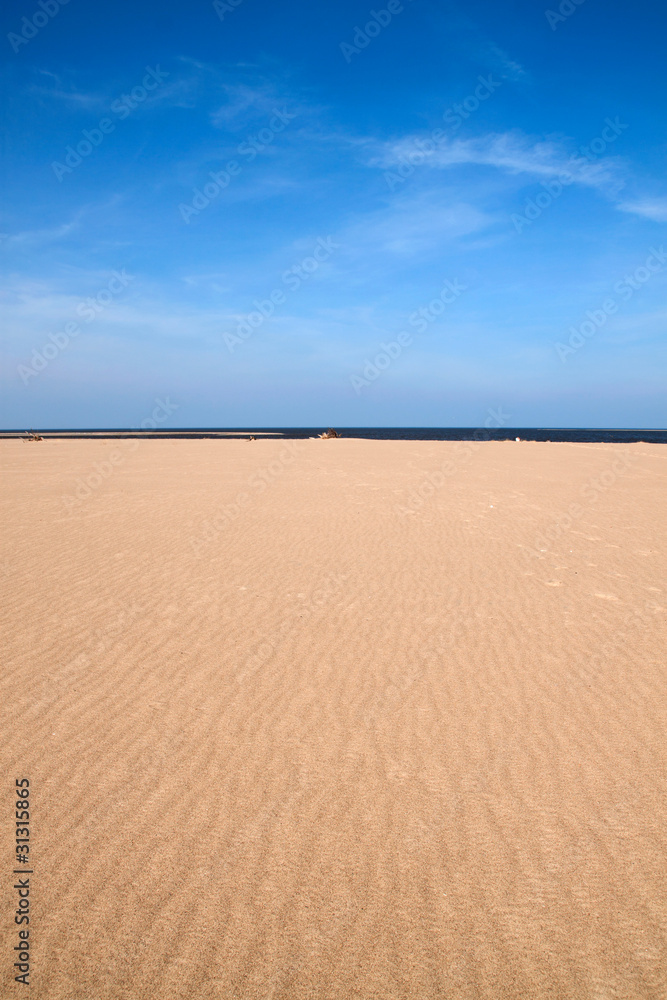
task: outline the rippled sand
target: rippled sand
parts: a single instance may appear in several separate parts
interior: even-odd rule
[[[666,547],[664,510],[667,448],[657,445],[357,441],[84,441],[0,442],[4,487],[2,746],[5,812],[1,824],[8,901],[14,822],[9,789],[17,776],[31,780],[34,954],[31,993],[34,998],[97,1000],[204,998],[521,998],[658,998],[665,995],[667,708],[665,674]],[[3,996],[20,995],[9,968],[16,928],[3,925]]]

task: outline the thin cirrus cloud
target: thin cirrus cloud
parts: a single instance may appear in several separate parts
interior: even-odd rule
[[[667,197],[647,198],[624,202],[618,206],[620,210],[637,215],[656,222],[667,222]]]
[[[58,75],[49,71],[39,70],[39,75],[47,78],[47,83],[33,83],[26,88],[26,96],[37,96],[42,101],[66,109],[65,113],[70,115],[108,113],[113,102],[136,86],[140,86],[148,68],[157,69],[161,74],[159,86],[144,97],[135,107],[150,108],[159,107],[176,107],[193,109],[196,105],[198,92],[201,88],[201,79],[197,72],[189,71],[185,73],[180,71],[181,59],[174,63],[153,62],[150,68],[138,62],[135,74],[125,73],[122,79],[106,81],[103,89],[86,91],[79,86],[75,74]],[[48,79],[54,81],[49,86]]]
[[[7,246],[17,248],[33,250],[42,246],[60,242],[66,239],[70,234],[76,230],[79,223],[77,217],[75,220],[50,228],[23,231],[13,234],[5,234]]]
[[[248,120],[263,114],[270,114],[282,98],[277,95],[275,89],[269,86],[261,86],[233,85],[223,84],[221,88],[226,99],[224,103],[211,113],[211,122],[215,128],[233,128],[241,126]]]
[[[428,152],[419,147],[424,135],[410,135],[394,141],[382,144],[369,161],[369,165],[390,169],[414,161],[415,153],[422,152],[420,163],[435,170],[465,165],[476,165],[493,167],[512,175],[525,175],[535,178],[553,178],[568,173],[574,182],[613,195],[623,187],[625,181],[620,159],[609,156],[588,162],[563,143],[552,140],[535,141],[517,131],[502,133],[493,133],[468,139],[445,139]]]
[[[240,384],[256,421],[279,424],[331,420],[330,405],[351,424],[363,416],[350,405],[350,375],[408,324],[411,313],[434,300],[446,280],[458,280],[467,290],[359,401],[370,424],[476,420],[470,408],[502,398],[519,422],[538,424],[554,418],[536,396],[560,400],[560,420],[615,424],[634,408],[633,421],[654,423],[661,396],[642,393],[622,411],[608,386],[620,387],[632,366],[649,380],[664,370],[664,268],[623,298],[614,288],[619,279],[640,271],[667,218],[667,200],[658,168],[665,147],[658,127],[646,134],[640,122],[660,119],[658,30],[636,18],[632,29],[645,33],[641,55],[623,76],[618,63],[628,52],[626,19],[611,9],[604,14],[605,32],[612,22],[618,49],[599,47],[600,13],[591,8],[552,33],[542,14],[517,23],[511,4],[484,3],[462,11],[420,5],[347,63],[336,45],[354,25],[338,3],[325,16],[282,19],[270,4],[255,0],[221,23],[210,4],[105,36],[105,52],[90,47],[87,21],[56,22],[12,64],[16,75],[16,120],[31,126],[5,153],[11,171],[0,243],[6,277],[0,286],[15,364],[7,366],[4,424],[105,426],[131,423],[146,394],[181,387],[184,419],[193,425],[245,419],[246,411],[221,401],[221,378],[232,395]],[[24,385],[16,370],[69,321],[81,322],[80,303],[106,288],[113,272],[126,268],[133,280],[41,375]],[[554,347],[612,296],[619,309],[564,367]],[[118,127],[59,183],[51,166],[105,115]],[[223,337],[276,289],[290,293],[242,346],[230,354]],[[169,74],[122,127],[111,105],[141,83],[148,63]],[[445,111],[473,94],[480,72],[503,84],[491,102],[456,128]],[[309,258],[319,238],[333,240],[337,249],[292,292],[282,277]],[[209,199],[212,183],[233,159],[241,169]],[[605,139],[611,114],[622,113],[622,140]],[[448,404],[462,379],[467,386],[467,409]],[[576,416],[570,413],[575,381],[587,390]],[[374,401],[394,393],[398,409],[374,412]],[[205,205],[185,223],[179,205],[195,203]],[[89,386],[95,384],[101,402],[91,415]],[[423,407],[424,380],[432,387],[433,406]],[[585,158],[581,141],[602,152]],[[442,126],[436,142],[428,127]],[[297,414],[291,400],[305,399]]]
[[[515,60],[504,50],[493,43],[489,43],[484,53],[490,65],[506,78],[516,82],[528,80],[529,76],[528,72],[519,62]]]
[[[106,342],[111,338],[118,341],[151,342],[163,349],[169,344],[201,348],[207,343],[219,345],[221,332],[236,321],[236,314],[228,310],[204,307],[198,311],[196,327],[192,330],[191,311],[187,304],[171,298],[166,302],[163,294],[134,290],[141,282],[133,276],[127,291],[88,324],[79,309],[89,294],[93,295],[109,280],[106,272],[95,275],[91,272],[80,276],[88,287],[85,292],[73,292],[71,286],[76,283],[75,278],[48,281],[12,283],[6,290],[0,289],[8,334],[5,345],[6,351],[17,362],[29,363],[31,347],[39,347],[48,340],[48,335],[64,329],[66,323],[73,322],[80,326],[80,335],[72,344],[72,351],[65,351],[61,365],[67,368],[68,358],[76,356],[80,349],[87,350],[102,337]]]
[[[337,236],[344,247],[349,248],[352,255],[363,257],[367,266],[388,254],[395,256],[410,256],[431,251],[489,227],[495,220],[494,216],[466,202],[448,194],[429,193],[418,197],[397,199],[387,206],[372,212],[362,213],[348,224]]]

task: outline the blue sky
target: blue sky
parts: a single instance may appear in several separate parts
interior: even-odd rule
[[[419,0],[274,4],[264,0],[186,4],[16,0],[3,13],[4,141],[0,250],[3,323],[3,427],[138,427],[164,398],[178,407],[163,426],[478,426],[499,406],[512,426],[665,427],[667,243],[667,194],[664,59],[667,10],[656,2],[485,0],[456,4]]]

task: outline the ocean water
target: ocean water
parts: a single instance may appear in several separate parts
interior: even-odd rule
[[[360,428],[336,427],[338,434],[344,438],[360,438],[374,440],[423,440],[436,441],[487,440],[514,440],[518,437],[525,441],[633,443],[638,442],[667,443],[667,429],[528,428],[524,427],[499,429],[447,427],[364,427]],[[243,428],[202,428],[160,429],[144,431],[130,428],[100,429],[56,429],[38,431],[45,437],[59,438],[82,437],[109,438],[131,437],[160,439],[248,438],[251,434],[257,438],[287,439],[316,437],[328,429],[323,427],[271,428]],[[25,430],[0,431],[0,438],[15,438],[25,435]]]

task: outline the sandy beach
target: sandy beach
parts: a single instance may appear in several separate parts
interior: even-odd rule
[[[667,543],[664,512],[667,448],[649,444],[341,440],[289,441],[0,441],[4,537],[0,576],[3,586],[2,757],[5,920],[2,925],[3,997],[28,993],[13,977],[14,779],[30,779],[31,995],[42,1000],[387,998],[656,1000],[667,995],[666,636]]]

